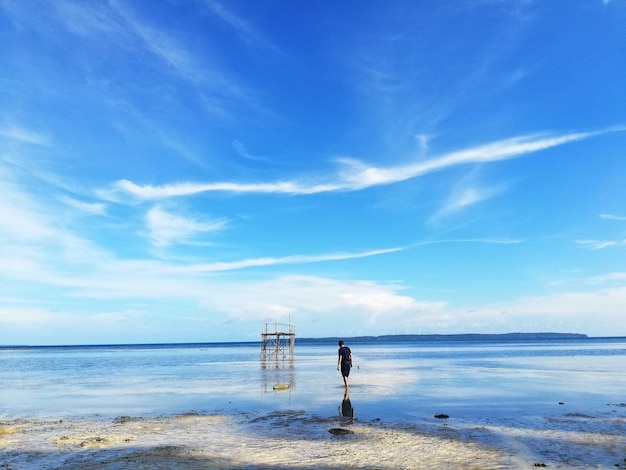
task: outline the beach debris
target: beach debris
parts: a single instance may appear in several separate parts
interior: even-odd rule
[[[448,419],[449,417],[449,415],[443,413],[439,413],[434,415],[434,418],[441,419]]]
[[[0,426],[0,437],[7,436],[14,433],[16,433],[19,431],[15,428],[11,427]]]
[[[329,432],[334,435],[343,435],[354,434],[354,431],[348,429],[342,428],[332,428],[328,430],[330,431]]]
[[[125,416],[120,416],[114,419],[113,418],[113,423],[116,424],[125,424],[131,422],[135,422],[140,421],[143,419],[141,418],[134,417],[123,415]]]
[[[88,438],[80,443],[80,447],[99,447],[108,444],[109,440],[107,438],[99,436],[94,437]]]
[[[277,391],[280,390],[286,390],[289,388],[289,384],[278,384],[273,386],[273,390]]]

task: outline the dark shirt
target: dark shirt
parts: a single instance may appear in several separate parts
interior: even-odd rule
[[[344,345],[344,346],[340,347],[338,351],[338,355],[342,358],[341,361],[342,365],[350,365],[351,367],[351,352],[350,348]]]

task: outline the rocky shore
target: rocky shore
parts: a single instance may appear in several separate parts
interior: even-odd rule
[[[60,469],[102,470],[133,469],[296,469],[460,469],[487,470],[544,467],[557,468],[626,468],[625,420],[622,413],[613,420],[596,421],[592,417],[574,416],[557,419],[546,417],[541,427],[519,422],[517,427],[497,426],[468,427],[454,423],[453,419],[433,419],[432,423],[415,425],[386,423],[380,420],[365,422],[350,419],[321,417],[298,411],[283,411],[260,415],[248,413],[229,415],[195,413],[151,418],[123,416],[113,419],[30,420],[20,419],[0,421],[0,470]]]

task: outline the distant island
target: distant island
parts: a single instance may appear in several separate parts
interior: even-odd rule
[[[460,342],[501,341],[560,340],[584,340],[589,338],[586,334],[545,332],[533,333],[518,333],[489,334],[406,334],[371,336],[316,337],[295,337],[296,344],[336,343],[340,340],[353,343],[366,343],[379,342],[383,343],[398,342],[447,342],[456,341]],[[108,347],[132,349],[157,347],[161,348],[176,347],[198,347],[198,345],[246,345],[261,344],[261,341],[235,341],[231,342],[203,342],[181,343],[147,343],[125,344],[121,343],[82,345],[0,345],[1,349],[12,349],[45,348],[49,349],[64,348],[104,348]]]
[[[337,341],[341,339],[352,342],[367,341],[367,342],[378,341],[382,342],[403,341],[495,341],[518,340],[552,340],[585,339],[589,338],[586,334],[572,333],[557,333],[551,332],[523,333],[518,332],[514,333],[494,334],[405,334],[373,336],[337,337],[315,338],[296,338],[296,341],[302,342],[325,341]]]

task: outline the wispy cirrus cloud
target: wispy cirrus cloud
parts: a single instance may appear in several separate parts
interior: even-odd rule
[[[149,231],[148,235],[154,246],[161,247],[169,246],[174,243],[181,244],[193,243],[202,234],[219,231],[227,227],[228,221],[222,218],[210,220],[198,220],[170,213],[159,207],[154,207],[148,211],[146,218],[146,223]]]
[[[205,0],[203,3],[212,13],[218,17],[232,29],[240,40],[249,45],[256,47],[260,46],[276,52],[280,52],[279,48],[274,44],[269,41],[266,37],[247,20],[228,9],[220,2],[213,0]]]
[[[181,42],[170,35],[157,28],[137,19],[133,14],[130,8],[120,2],[115,2],[113,7],[116,13],[122,20],[126,26],[133,34],[133,42],[134,46],[141,45],[142,48],[150,53],[162,63],[174,70],[179,77],[193,82],[197,82],[205,79],[206,72],[193,55],[191,55]]]
[[[506,191],[507,187],[502,183],[495,185],[486,185],[478,181],[477,175],[478,171],[471,171],[468,175],[461,179],[461,181],[452,189],[448,198],[439,210],[428,219],[429,224],[435,224],[448,217],[461,212],[472,206],[484,201],[492,198]]]
[[[601,213],[600,218],[611,220],[624,221],[626,221],[626,216],[621,216],[610,214],[602,214]]]
[[[150,53],[164,63],[176,70],[180,76],[192,79],[197,76],[198,70],[193,58],[182,46],[170,36],[136,19],[131,10],[123,1],[112,1],[107,8],[80,2],[59,2],[55,6],[57,21],[72,33],[92,40],[105,38],[110,44],[129,51],[135,50],[139,46]]]
[[[332,261],[339,261],[369,257],[403,251],[407,247],[395,247],[361,252],[349,253],[336,253],[313,255],[294,255],[282,257],[269,257],[248,259],[231,262],[219,262],[203,264],[196,264],[173,269],[177,272],[215,272],[236,270],[254,267],[256,267],[291,264],[302,264]]]
[[[93,242],[80,236],[68,228],[68,217],[56,198],[39,199],[37,195],[23,189],[11,174],[0,167],[0,186],[3,192],[0,201],[0,238],[4,239],[0,247],[0,277],[7,281],[16,279],[23,280],[30,279],[39,282],[51,273],[51,284],[56,284],[61,276],[55,273],[55,267],[59,262],[64,263],[69,271],[84,263],[92,264],[95,259],[103,260],[108,258],[108,252]],[[99,206],[92,206],[90,210],[94,210]]]
[[[12,125],[0,129],[0,136],[13,141],[22,143],[48,147],[52,145],[52,141],[49,136],[18,125]]]
[[[101,198],[118,200],[126,195],[141,199],[154,199],[185,196],[207,192],[255,193],[303,195],[337,191],[356,191],[375,186],[393,184],[459,165],[494,162],[517,158],[543,150],[592,137],[596,135],[616,130],[609,129],[601,131],[572,133],[552,136],[534,135],[521,136],[502,140],[481,146],[451,153],[442,156],[408,165],[400,165],[393,167],[374,167],[354,159],[338,159],[342,166],[336,174],[325,177],[254,183],[226,182],[196,183],[185,182],[158,186],[138,184],[128,180],[119,180],[110,187],[96,191]]]
[[[573,133],[556,136],[544,137],[536,135],[530,135],[501,140],[485,145],[447,154],[440,157],[412,164],[386,168],[369,167],[359,162],[344,160],[349,171],[341,172],[341,184],[346,189],[363,189],[371,186],[395,183],[458,165],[477,163],[487,163],[515,158],[531,153],[590,137],[600,132],[587,132],[585,133]]]
[[[70,206],[88,215],[104,215],[106,211],[106,206],[102,203],[88,203],[76,200],[76,199],[68,197],[62,197],[61,201]]]
[[[255,155],[249,152],[244,144],[238,140],[234,140],[232,144],[237,153],[246,159],[263,162],[272,162],[272,160],[266,157]]]
[[[86,40],[95,41],[113,51],[121,52],[134,61],[144,62],[170,75],[183,80],[194,86],[199,100],[212,115],[229,116],[227,101],[245,103],[251,99],[249,91],[239,83],[235,76],[227,74],[210,55],[194,53],[194,48],[184,34],[173,34],[158,24],[151,23],[135,11],[134,3],[117,0],[113,0],[105,6],[101,5],[96,6],[82,2],[56,2],[50,18],[69,32]],[[17,10],[16,16],[24,15],[28,12]],[[21,20],[29,25],[29,18],[22,17]]]
[[[127,33],[119,17],[114,11],[109,8],[102,8],[102,6],[83,2],[51,2],[56,13],[56,17],[67,30],[73,33],[86,37],[92,37],[106,35],[110,38],[115,38],[116,42],[124,41],[128,38]]]
[[[523,243],[523,240],[517,239],[507,239],[485,238],[470,238],[466,239],[452,239],[432,240],[419,242],[415,243],[415,246],[430,245],[434,244],[455,243],[475,243],[490,244],[503,245],[518,244]]]
[[[622,283],[626,282],[626,272],[613,272],[605,274],[596,276],[589,277],[583,280],[586,284],[596,285],[600,284],[600,285],[616,283]]]
[[[603,248],[607,248],[611,246],[615,246],[624,242],[617,242],[609,240],[576,240],[576,244],[582,245],[593,250],[602,250]]]

